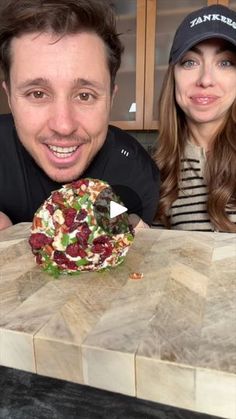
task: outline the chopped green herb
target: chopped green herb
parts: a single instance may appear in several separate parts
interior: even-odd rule
[[[69,240],[69,235],[67,234],[63,234],[63,235],[61,239],[61,243],[64,247],[65,248],[68,246],[70,239]]]
[[[82,259],[78,260],[75,262],[77,266],[81,266],[86,265],[89,263],[86,259]]]
[[[73,205],[73,209],[74,208],[78,211],[82,210],[81,209],[81,205],[78,203],[80,202],[74,201]]]
[[[79,200],[79,204],[82,206],[89,198],[90,197],[89,194],[84,194]]]
[[[50,275],[51,275],[55,278],[58,278],[60,274],[60,271],[58,267],[48,263],[43,269],[45,271]]]

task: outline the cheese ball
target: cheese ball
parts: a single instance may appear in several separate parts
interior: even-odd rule
[[[119,265],[123,261],[134,238],[134,233],[129,223],[127,213],[120,214],[112,220],[109,215],[109,206],[111,200],[122,205],[121,200],[112,190],[108,183],[97,179],[85,178],[65,185],[61,189],[54,191],[36,212],[33,221],[29,241],[37,263],[47,272],[55,277],[61,274],[77,274],[81,272],[98,271]]]

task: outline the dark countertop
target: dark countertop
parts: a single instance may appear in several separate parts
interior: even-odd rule
[[[139,399],[97,389],[56,379],[43,377],[38,375],[9,368],[4,367],[0,367],[0,419],[94,419],[203,419],[217,419],[216,417],[193,412]]]

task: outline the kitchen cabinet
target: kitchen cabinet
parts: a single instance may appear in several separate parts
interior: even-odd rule
[[[125,48],[122,60],[122,64],[117,76],[118,92],[115,98],[111,115],[111,123],[124,129],[129,130],[154,130],[158,129],[158,101],[162,84],[168,61],[168,57],[172,41],[176,28],[184,17],[192,11],[210,4],[215,4],[217,0],[115,0],[111,0],[116,12],[117,18],[118,31]],[[4,92],[0,88],[0,113],[10,112]],[[218,0],[218,3],[224,4],[236,10],[236,0]],[[2,77],[0,73],[0,83]]]
[[[146,0],[113,0],[112,3],[114,5],[117,17],[117,24],[120,37],[125,49],[122,59],[122,64],[117,76],[118,91],[114,101],[111,117],[113,124],[126,129],[143,129],[144,99],[144,82],[145,60],[145,42],[146,8]]]
[[[112,0],[116,9],[118,29],[125,47],[122,64],[117,77],[117,83],[119,87],[118,93],[115,99],[111,119],[113,124],[125,129],[135,130],[144,129],[148,130],[153,129],[158,129],[158,101],[164,76],[168,63],[168,58],[171,45],[176,28],[186,15],[195,10],[205,6],[217,3],[217,0],[173,0],[122,0]],[[220,0],[218,3],[227,5],[236,11],[236,0]]]

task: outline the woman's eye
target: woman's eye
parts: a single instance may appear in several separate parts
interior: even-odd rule
[[[225,59],[221,61],[220,64],[221,67],[229,67],[234,65],[234,64],[231,60],[227,59]]]
[[[190,68],[195,66],[196,65],[196,61],[195,61],[191,59],[186,59],[188,60],[184,59],[186,60],[182,61],[181,66],[185,67],[186,68]]]

